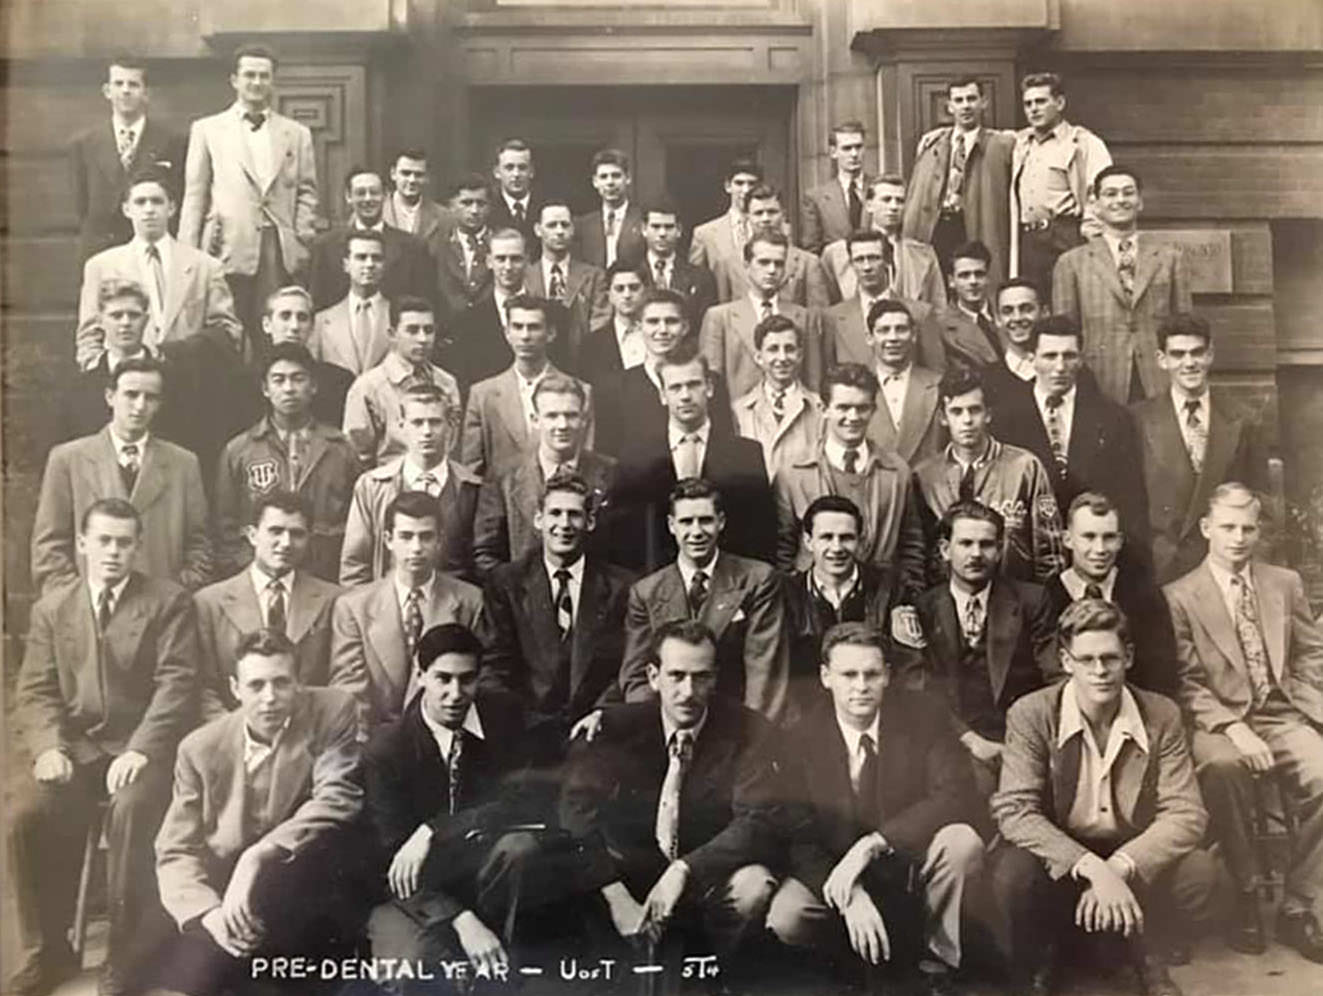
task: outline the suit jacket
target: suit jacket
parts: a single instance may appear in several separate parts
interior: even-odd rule
[[[599,735],[590,743],[580,739],[572,747],[561,797],[560,824],[583,843],[585,851],[580,871],[582,887],[587,891],[621,879],[636,896],[644,895],[668,862],[655,842],[657,808],[669,761],[659,709],[655,702],[629,704],[606,711]],[[780,782],[770,724],[753,712],[714,695],[680,792],[678,839],[679,857],[689,864],[695,896],[725,881],[737,868],[750,863],[775,864],[780,851],[772,816],[778,804]]]
[[[677,253],[672,264],[669,288],[683,294],[689,303],[688,315],[691,329],[699,328],[707,310],[716,304],[718,300],[716,281],[711,271],[705,266],[686,260]],[[640,254],[639,258],[644,274],[645,283],[650,287],[656,285],[655,275],[650,266],[646,254]]]
[[[69,146],[73,207],[79,219],[79,260],[85,260],[106,248],[128,241],[133,236],[132,227],[121,208],[129,176],[148,167],[167,175],[172,197],[179,199],[186,152],[185,137],[150,114],[144,122],[133,157],[127,170],[120,158],[112,120],[101,119],[98,124],[77,134]]]
[[[982,241],[989,249],[993,258],[989,273],[991,285],[996,287],[1005,281],[1008,271],[1012,221],[1009,209],[1009,194],[1012,156],[1016,133],[983,127],[966,159],[962,192],[966,235],[968,239]],[[932,234],[940,215],[950,163],[953,127],[945,126],[925,133],[918,143],[907,192],[902,228],[904,235],[921,242],[931,243]]]
[[[717,637],[717,691],[774,721],[780,718],[786,706],[789,671],[789,646],[784,628],[784,604],[780,581],[769,564],[721,551],[709,579],[709,593],[697,618],[706,624]],[[629,702],[648,700],[654,695],[646,680],[652,635],[664,622],[692,617],[682,575],[674,562],[638,581],[630,590],[625,625],[625,652],[619,675],[619,690]]]
[[[811,309],[825,309],[840,300],[840,295],[822,261],[814,254],[791,244],[787,258],[785,280],[777,294],[782,303],[791,303]],[[722,255],[709,264],[716,283],[718,300],[722,302],[736,301],[747,296],[751,289],[742,255],[738,257]]]
[[[176,445],[150,435],[141,457],[141,468],[131,493],[126,492],[107,427],[96,434],[55,446],[48,456],[31,536],[32,581],[43,592],[82,573],[81,558],[76,558],[75,541],[85,510],[99,498],[116,497],[130,501],[143,517],[140,542],[134,568],[152,577],[173,579],[187,588],[198,588],[210,578],[213,557],[208,532],[208,514],[197,457]]]
[[[382,218],[387,227],[400,230],[416,237],[426,245],[429,253],[435,257],[440,243],[448,235],[447,231],[452,223],[450,215],[446,207],[435,201],[427,198],[421,199],[417,215],[415,229],[405,228],[403,220],[397,215],[393,194],[387,194],[383,201]]]
[[[505,372],[515,360],[506,337],[504,321],[497,308],[494,292],[490,288],[466,310],[452,320],[452,334],[446,342],[438,341],[435,362],[455,375],[465,391],[479,382]],[[558,334],[548,347],[548,357],[553,364],[564,371],[573,371],[568,337]],[[550,322],[558,330],[568,328],[572,319],[567,309],[553,303]],[[530,283],[533,268],[529,267]]]
[[[869,343],[863,308],[859,297],[855,295],[840,302],[824,313],[824,336],[828,341],[838,363],[855,362],[875,370],[876,358]],[[916,332],[915,363],[930,370],[944,372],[948,363],[948,349],[934,308],[923,301],[901,298],[897,298],[910,310]]]
[[[1094,371],[1105,395],[1122,405],[1130,400],[1132,372],[1137,365],[1144,394],[1149,398],[1166,391],[1169,380],[1156,363],[1157,329],[1163,319],[1175,312],[1189,312],[1192,307],[1191,286],[1180,247],[1160,241],[1156,232],[1138,234],[1133,297],[1128,297],[1121,285],[1115,262],[1106,240],[1100,236],[1061,255],[1053,271],[1053,312],[1070,315],[1081,323],[1083,334],[1082,351],[1084,363]]]
[[[316,229],[318,193],[314,147],[308,127],[271,110],[266,124],[271,133],[273,174],[265,183],[258,177],[241,129],[247,126],[233,107],[192,122],[185,171],[186,186],[180,213],[179,238],[220,259],[227,273],[251,275],[258,271],[261,228],[268,224],[276,226],[285,270],[292,275],[304,269]]]
[[[472,272],[466,271],[464,251],[457,228],[451,227],[439,234],[432,246],[436,260],[436,280],[439,294],[438,303],[451,321],[455,321],[475,303],[491,293],[492,277],[485,255],[479,252],[475,258]]]
[[[243,329],[235,314],[233,299],[219,261],[176,239],[170,249],[170,272],[165,275],[165,297],[161,324],[155,327],[155,338],[152,345],[185,339],[208,329],[238,347]],[[130,280],[147,289],[140,271],[137,247],[130,242],[100,251],[84,264],[76,339],[77,351],[104,352],[105,333],[100,324],[98,295],[101,284],[108,279]],[[154,324],[149,310],[148,326]]]
[[[599,209],[579,216],[574,219],[575,234],[572,255],[602,269],[607,266],[606,241],[603,210]],[[627,204],[623,218],[616,222],[619,226],[616,245],[616,259],[636,259],[642,257],[647,250],[641,231],[644,219],[639,203],[632,199]]]
[[[180,745],[175,768],[174,795],[156,840],[157,872],[162,904],[181,928],[219,905],[237,861],[258,840],[279,846],[293,859],[313,844],[350,825],[363,809],[363,791],[354,775],[359,763],[353,699],[338,689],[310,688],[301,690],[287,728],[274,745],[271,766],[271,788],[268,805],[272,825],[258,839],[250,839],[245,802],[245,714],[237,711],[222,715],[187,736]]]
[[[940,829],[952,823],[975,823],[979,817],[969,757],[952,733],[946,707],[938,698],[892,685],[887,688],[880,709],[876,773],[876,812],[860,812],[851,780],[848,749],[829,698],[824,698],[817,710],[794,729],[786,755],[791,761],[789,777],[798,790],[792,797],[801,800],[808,818],[791,850],[792,873],[817,894],[836,863],[862,836],[879,831],[902,858],[921,866],[931,840]]]
[[[600,380],[595,385],[594,400],[596,432],[595,450],[617,457],[623,463],[637,457],[641,439],[654,440],[665,435],[668,418],[667,409],[663,406],[658,388],[641,365]],[[713,371],[711,375],[712,395],[708,405],[709,418],[715,430],[731,434],[735,431],[729,392],[722,374]],[[614,347],[617,363],[619,359],[618,349]]]
[[[377,305],[382,311],[382,316],[365,347],[360,347],[354,338],[351,329],[350,296],[346,295],[335,304],[316,313],[314,328],[308,343],[309,350],[315,360],[331,363],[358,376],[380,363],[390,350],[390,341],[385,330],[390,321],[385,315],[385,305]]]
[[[945,281],[935,252],[930,245],[903,236],[896,247],[892,288],[894,295],[902,299],[921,301],[933,307],[944,307],[947,302]],[[833,284],[834,300],[850,300],[858,294],[858,280],[851,266],[847,242],[840,240],[829,245],[823,250],[822,261]]]
[[[541,537],[534,527],[533,520],[545,481],[538,454],[534,450],[500,474],[491,476],[483,483],[478,496],[473,526],[473,558],[478,574],[485,576],[500,564],[509,562],[541,548]],[[618,465],[613,458],[588,450],[581,450],[575,471],[592,487],[595,497],[597,523],[588,540],[589,550],[605,554],[610,548],[611,526]]]
[[[604,385],[625,371],[615,331],[614,318],[604,324],[592,329],[583,341],[579,352],[577,369],[580,377],[597,389],[599,396]]]
[[[734,299],[735,293],[728,277],[724,279],[718,275],[718,270],[725,274],[743,270],[742,246],[736,244],[735,237],[728,212],[695,227],[692,233],[688,258],[690,263],[705,268],[713,274],[718,302],[725,302]]]
[[[781,420],[777,421],[763,384],[759,383],[732,404],[738,431],[741,436],[757,441],[762,448],[768,479],[772,480],[780,468],[811,457],[820,447],[823,431],[823,406],[819,398],[801,385],[800,405],[794,411],[786,411]]]
[[[1199,730],[1217,732],[1251,713],[1253,698],[1241,644],[1219,588],[1206,562],[1162,589],[1170,607],[1180,673],[1178,699],[1190,723]],[[1275,682],[1289,701],[1315,725],[1323,724],[1323,634],[1315,621],[1300,576],[1292,570],[1257,562],[1252,565],[1252,581],[1262,632]]]
[[[483,599],[492,641],[483,663],[482,682],[488,687],[506,690],[527,705],[535,722],[551,721],[560,729],[562,742],[573,722],[610,697],[608,693],[616,687],[624,650],[626,603],[634,576],[625,570],[587,556],[570,635],[568,653],[564,653],[553,597],[553,590],[540,546],[511,563],[502,564],[488,576]]]
[[[346,520],[339,579],[343,587],[356,587],[384,577],[390,572],[391,560],[385,547],[384,522],[386,508],[404,488],[402,457],[362,473],[355,484]],[[442,516],[440,531],[441,560],[438,570],[464,577],[470,576],[473,565],[473,525],[481,479],[453,460],[448,460],[446,482],[439,497]]]
[[[1099,390],[1082,377],[1077,384],[1075,406],[1067,455],[1067,469],[1063,475],[1055,460],[1031,385],[1000,397],[997,413],[998,436],[1003,441],[1032,451],[1048,471],[1063,517],[1074,497],[1090,489],[1107,495],[1117,507],[1130,552],[1139,562],[1146,563],[1149,555],[1148,496],[1142,472],[1141,454],[1130,412],[1103,396]],[[1118,473],[1118,468],[1134,468],[1134,472]]]
[[[947,443],[947,431],[938,418],[940,373],[917,365],[912,365],[898,426],[893,421],[889,410],[880,393],[877,400],[877,408],[869,426],[869,438],[885,450],[894,452],[911,465],[941,450]]]
[[[940,333],[946,352],[973,368],[979,368],[1001,362],[1003,353],[1000,339],[995,327],[991,328],[993,340],[989,339],[977,322],[972,320],[956,303],[952,302],[947,306],[933,311],[932,318]]]
[[[1131,565],[1119,569],[1111,599],[1125,613],[1134,643],[1134,662],[1127,678],[1128,683],[1174,698],[1178,688],[1177,652],[1170,611],[1161,592],[1145,574]],[[1047,593],[1052,602],[1054,615],[1058,616],[1073,600],[1057,574],[1047,585]]]
[[[383,239],[384,261],[380,290],[389,299],[411,294],[433,302],[437,299],[436,267],[423,239],[395,228],[386,222],[380,233]],[[311,258],[309,270],[309,287],[316,309],[326,309],[345,298],[351,286],[343,265],[347,244],[356,227],[351,225],[333,228],[317,236],[311,246]]]
[[[231,692],[229,682],[237,662],[237,648],[242,636],[263,627],[263,616],[249,567],[230,577],[203,588],[194,595],[199,632],[201,704],[204,721],[238,708],[238,701]],[[328,679],[331,636],[331,609],[342,589],[304,570],[298,570],[286,595],[286,634],[294,645],[299,681],[306,686],[325,686]]]
[[[1262,487],[1266,476],[1266,457],[1257,444],[1255,427],[1247,418],[1215,396],[1210,399],[1206,446],[1202,471],[1196,474],[1181,432],[1177,410],[1167,390],[1133,407],[1148,496],[1154,575],[1159,584],[1176,579],[1199,565],[1208,548],[1197,524],[1206,511],[1209,495],[1218,484],[1236,480],[1252,487]]]
[[[611,319],[612,311],[608,298],[605,272],[597,266],[572,257],[565,264],[566,293],[558,321],[556,315],[550,316],[557,324],[558,354],[571,370],[577,371],[579,353],[590,329]],[[551,298],[544,276],[541,261],[528,267],[525,280],[527,291],[537,297]]]
[[[986,602],[984,633],[985,660],[994,704],[1002,712],[1023,695],[1056,678],[1062,672],[1058,661],[1053,607],[1044,587],[999,577],[994,580]],[[927,643],[924,686],[946,699],[958,735],[972,728],[961,713],[958,693],[959,669],[965,643],[954,600],[947,583],[930,588],[914,603]],[[1001,731],[986,727],[976,732],[991,739],[1000,739]]]
[[[826,244],[844,239],[857,227],[851,224],[848,201],[837,175],[833,174],[830,180],[807,191],[803,196],[801,206],[800,244],[810,253],[820,254]],[[861,175],[861,208],[868,182],[867,177]],[[866,222],[866,212],[861,209],[861,226]]]
[[[740,397],[762,383],[763,375],[755,360],[754,330],[760,320],[748,296],[741,297],[709,309],[703,320],[699,336],[700,346],[712,369],[723,375],[733,396]],[[836,362],[830,339],[823,336],[821,314],[798,305],[780,302],[777,309],[778,313],[793,321],[803,332],[803,364],[800,378],[812,391],[819,389],[824,372]]]
[[[170,764],[179,738],[195,724],[197,708],[196,687],[197,633],[195,615],[188,594],[173,583],[133,572],[120,593],[102,639],[98,639],[96,615],[89,586],[82,580],[49,590],[32,607],[23,660],[16,687],[16,714],[33,758],[56,747],[82,765],[128,750],[144,753],[154,765]]]
[[[1125,841],[1121,848],[1134,864],[1139,880],[1150,885],[1162,871],[1198,845],[1208,823],[1178,710],[1166,697],[1130,687],[1143,719],[1149,747],[1146,753],[1127,737],[1111,772],[1119,833]],[[1065,877],[1088,851],[1065,830],[1077,789],[1082,737],[1078,735],[1058,746],[1061,697],[1065,681],[1028,694],[1013,705],[1008,713],[1006,745],[1002,757],[1000,789],[992,798],[992,810],[1005,840],[1041,858],[1053,880]]]
[[[491,206],[488,222],[488,231],[493,233],[502,229],[510,228],[521,231],[525,239],[527,256],[530,263],[540,257],[541,243],[534,230],[534,225],[539,222],[542,205],[542,196],[536,188],[530,191],[525,217],[522,223],[516,222],[510,209],[498,184],[492,186]]]
[[[911,604],[924,586],[925,547],[918,495],[909,465],[895,453],[872,447],[866,469],[869,499],[860,509],[864,519],[857,559],[897,573],[901,604]],[[819,496],[833,493],[832,469],[821,448],[808,458],[781,469],[773,482],[777,520],[776,565],[780,570],[805,570],[811,565],[811,555],[803,539],[802,518],[810,503]]]
[[[332,611],[332,635],[329,685],[351,691],[359,702],[359,713],[366,731],[400,716],[416,688],[416,669],[413,661],[407,658],[403,618],[393,576],[348,591],[337,599]],[[431,596],[421,607],[423,619],[422,632],[444,623],[458,623],[480,633],[485,632],[482,613],[482,591],[473,585],[438,571],[433,576]]]
[[[531,448],[535,448],[537,440],[525,416],[516,369],[512,366],[501,373],[474,384],[469,393],[460,437],[459,460],[479,477],[493,478],[520,462]],[[591,386],[583,384],[587,399],[586,423],[584,445],[590,448],[594,439]],[[546,374],[563,374],[553,365],[549,365]]]

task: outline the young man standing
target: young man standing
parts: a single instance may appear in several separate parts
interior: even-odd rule
[[[717,292],[715,280],[708,267],[680,258],[676,250],[684,231],[676,205],[666,200],[660,200],[644,205],[642,212],[642,235],[647,251],[643,259],[637,260],[641,265],[646,281],[651,287],[675,290],[684,295],[689,304],[689,319],[692,327],[699,327],[707,310],[717,302]]]
[[[580,349],[578,360],[578,371],[584,380],[600,392],[604,385],[618,378],[623,373],[643,364],[648,354],[639,319],[639,313],[645,296],[647,282],[642,262],[618,258],[606,271],[607,294],[612,317],[592,330]]]
[[[450,222],[450,217],[445,207],[426,196],[430,180],[426,153],[420,148],[404,148],[395,154],[389,173],[392,190],[382,207],[382,219],[386,225],[415,236],[426,245],[430,254],[435,257],[446,227]]]
[[[785,238],[787,227],[781,192],[767,183],[758,183],[747,195],[745,213],[750,226],[750,232],[742,257],[746,265],[726,266],[722,260],[712,267],[721,301],[737,300],[750,293],[747,245],[756,236],[773,236]],[[791,244],[788,240],[783,279],[776,293],[787,302],[811,309],[825,309],[836,300],[825,269],[816,255]]]
[[[715,275],[719,269],[737,270],[742,266],[744,246],[752,234],[752,225],[747,214],[747,194],[764,179],[761,166],[751,159],[737,158],[731,162],[726,171],[724,189],[729,199],[729,209],[721,215],[696,226],[693,231],[689,253],[689,262],[706,268]],[[736,293],[728,286],[723,287],[718,278],[717,287],[718,301],[732,300]]]
[[[491,192],[484,177],[478,174],[466,174],[451,183],[446,192],[446,202],[451,220],[451,228],[437,247],[438,287],[447,322],[455,322],[491,288],[491,273],[488,258],[491,231],[488,226]]]
[[[825,245],[843,238],[863,225],[864,176],[866,129],[860,121],[852,120],[834,125],[829,136],[828,153],[834,172],[831,180],[805,193],[801,210],[800,243],[809,253],[819,254]]]
[[[787,316],[773,315],[754,326],[755,361],[762,372],[762,381],[732,403],[738,431],[744,437],[756,440],[762,447],[769,481],[782,466],[811,456],[819,448],[822,432],[822,403],[801,380],[806,333]]]
[[[336,364],[357,376],[379,363],[391,349],[386,333],[390,326],[389,302],[382,292],[386,242],[378,231],[355,231],[349,233],[344,242],[343,268],[349,279],[348,294],[337,303],[316,313],[314,333],[307,344],[313,358]]]
[[[605,273],[601,268],[571,256],[575,228],[569,204],[559,199],[547,199],[541,206],[539,216],[534,227],[542,246],[541,257],[527,270],[525,284],[528,293],[552,302],[560,314],[547,316],[557,325],[559,334],[558,357],[568,366],[575,367],[583,343],[590,331],[610,318]]]
[[[933,318],[940,330],[948,356],[975,368],[999,363],[1004,349],[997,333],[991,304],[989,300],[991,253],[980,241],[959,244],[951,251],[947,280],[950,295],[947,306],[938,310]]]
[[[575,239],[575,254],[588,263],[599,268],[606,268],[619,259],[639,260],[645,248],[640,229],[643,222],[643,215],[637,204],[630,200],[631,176],[629,157],[620,149],[606,148],[595,153],[591,162],[591,178],[593,187],[600,199],[600,209],[574,219]]]

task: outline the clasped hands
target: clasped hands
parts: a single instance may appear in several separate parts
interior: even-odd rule
[[[264,939],[266,930],[265,925],[254,909],[253,900],[254,887],[262,870],[269,865],[282,860],[285,852],[282,848],[259,841],[243,852],[236,864],[220,905],[204,914],[201,924],[223,950],[235,957],[242,957],[255,951]]]
[[[1088,881],[1090,885],[1080,895],[1075,912],[1075,924],[1088,932],[1115,931],[1128,938],[1143,931],[1144,912],[1127,880],[1133,866],[1114,853],[1107,861],[1092,853],[1083,857],[1076,867],[1077,874]]]
[[[653,944],[659,943],[688,882],[689,867],[683,860],[677,860],[672,862],[654,884],[641,905],[636,901],[622,882],[616,881],[604,887],[601,892],[607,903],[613,924],[621,937],[627,940],[640,939]]]

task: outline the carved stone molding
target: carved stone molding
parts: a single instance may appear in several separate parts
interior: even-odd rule
[[[357,65],[282,65],[277,102],[279,112],[309,127],[312,133],[316,154],[321,212],[328,219],[336,218],[340,211],[342,186],[345,173],[354,163],[366,161],[368,152],[367,117],[367,68]]]

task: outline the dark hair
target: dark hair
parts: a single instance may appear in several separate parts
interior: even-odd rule
[[[250,655],[265,657],[288,656],[294,664],[294,670],[297,676],[296,646],[284,632],[271,628],[260,628],[242,634],[234,650],[236,676],[238,662]]]
[[[1113,163],[1103,168],[1094,178],[1091,187],[1091,191],[1096,198],[1099,194],[1102,182],[1106,179],[1113,176],[1123,176],[1128,177],[1134,181],[1137,192],[1142,193],[1143,187],[1142,178],[1136,170],[1124,164]]]
[[[106,64],[107,77],[111,68],[119,68],[139,71],[142,75],[144,86],[148,84],[148,65],[144,58],[136,54],[121,52],[113,56]]]
[[[555,207],[564,208],[570,217],[571,223],[573,225],[574,212],[572,207],[568,200],[562,197],[554,196],[545,198],[538,206],[537,215],[537,221],[540,225],[546,209]]]
[[[512,137],[504,140],[498,147],[495,154],[495,158],[498,162],[501,154],[506,151],[526,152],[530,152],[530,161],[532,154],[532,149],[523,139],[516,137]]]
[[[408,147],[397,150],[390,162],[392,170],[397,167],[400,159],[407,158],[422,161],[426,163],[428,159],[426,152],[422,148],[416,147]]]
[[[906,190],[906,183],[904,177],[898,173],[887,173],[875,178],[868,183],[865,191],[867,200],[873,198],[877,188],[884,185],[897,186]]]
[[[820,394],[823,404],[830,404],[833,387],[838,385],[863,390],[875,401],[880,388],[878,381],[874,373],[862,364],[846,362],[832,367],[824,374]]]
[[[854,245],[866,243],[882,243],[884,247],[884,253],[888,237],[881,231],[874,229],[856,229],[848,234],[846,238],[847,255],[851,252]]]
[[[287,342],[270,347],[261,359],[260,374],[263,380],[275,363],[284,361],[301,365],[310,375],[316,370],[316,362],[307,347],[300,343]]]
[[[692,340],[681,340],[658,364],[657,370],[658,378],[664,387],[664,369],[670,367],[686,366],[696,362],[701,365],[705,378],[710,379],[712,370],[709,359]]]
[[[1047,86],[1053,96],[1065,96],[1065,89],[1064,82],[1061,76],[1052,72],[1036,72],[1025,75],[1021,81],[1020,88],[1022,93],[1033,87]]]
[[[1001,294],[1008,290],[1017,288],[1031,290],[1040,304],[1043,296],[1041,290],[1035,282],[1027,278],[1021,277],[1014,277],[1006,280],[997,288],[993,296],[994,303],[999,305]]]
[[[112,277],[102,280],[98,286],[97,299],[98,310],[111,301],[123,297],[131,297],[138,301],[145,311],[150,309],[150,300],[146,291],[139,282],[131,280]]]
[[[135,169],[128,179],[123,189],[122,203],[127,203],[134,187],[146,183],[154,183],[161,187],[167,198],[172,202],[177,201],[176,191],[171,178],[168,173],[152,164],[146,164]]]
[[[939,383],[939,406],[944,410],[946,401],[977,390],[984,390],[986,403],[986,392],[981,376],[977,370],[965,363],[955,362],[944,372]]]
[[[697,619],[670,619],[661,624],[653,631],[650,642],[650,662],[655,666],[660,666],[661,649],[665,641],[673,639],[690,646],[697,647],[707,644],[716,649],[716,637],[712,630],[704,623]]]
[[[760,181],[764,174],[761,166],[755,159],[748,157],[737,157],[729,162],[723,178],[723,182],[730,182],[736,175],[747,174],[757,177]]]
[[[783,200],[781,192],[772,184],[765,182],[760,182],[751,189],[747,195],[746,204],[755,200],[774,200],[783,205]]]
[[[1189,336],[1201,338],[1207,345],[1212,346],[1212,331],[1209,322],[1201,316],[1188,312],[1178,312],[1166,316],[1160,323],[1157,330],[1158,347],[1165,351],[1168,339],[1174,336]]]
[[[951,262],[961,258],[978,260],[990,268],[992,260],[991,252],[983,242],[976,240],[969,240],[957,247],[950,255]]]
[[[977,87],[980,96],[984,96],[984,86],[982,81],[977,77],[970,75],[964,75],[948,82],[946,88],[946,92],[949,99],[955,89],[960,89],[972,85]]]
[[[1078,321],[1071,316],[1063,314],[1057,314],[1041,317],[1034,322],[1028,342],[1029,352],[1036,352],[1040,338],[1044,335],[1063,336],[1070,336],[1075,338],[1078,346],[1082,347],[1083,341],[1082,329]]]
[[[837,513],[850,515],[854,518],[857,529],[863,530],[863,519],[860,510],[852,500],[842,495],[826,494],[815,498],[804,511],[801,522],[802,530],[806,536],[811,536],[816,516],[823,513]]]
[[[240,60],[245,57],[260,58],[268,60],[271,64],[273,73],[278,66],[278,58],[272,49],[264,45],[250,43],[241,46],[235,50],[232,60],[232,73],[237,73],[239,68]]]
[[[943,513],[939,522],[939,538],[950,541],[954,525],[959,520],[970,520],[986,522],[995,526],[998,545],[1002,542],[1005,531],[1005,520],[998,511],[979,501],[967,499],[963,499],[954,503]]]
[[[424,297],[413,295],[403,295],[389,300],[390,322],[393,329],[398,326],[401,316],[407,312],[424,312],[431,313],[435,322],[437,314],[437,309],[431,301]]]
[[[351,252],[351,244],[356,241],[369,241],[374,243],[385,253],[385,244],[383,235],[378,231],[371,229],[355,229],[348,230],[345,240],[344,258],[348,258]]]
[[[773,314],[758,322],[753,331],[753,336],[755,348],[761,349],[765,339],[769,334],[793,331],[797,342],[802,348],[804,344],[804,331],[791,319],[785,315]]]
[[[828,136],[828,142],[829,146],[834,147],[836,143],[836,134],[858,134],[862,136],[868,134],[865,125],[860,121],[856,119],[851,119],[836,124],[832,126]]]
[[[639,308],[640,315],[649,305],[663,303],[676,307],[684,319],[688,322],[688,301],[683,295],[673,289],[652,287],[644,296]]]
[[[709,499],[713,500],[715,512],[722,513],[724,509],[723,499],[720,491],[713,483],[703,478],[695,477],[680,479],[671,489],[668,496],[668,513],[673,514],[676,503],[682,500],[698,500]]]
[[[580,495],[584,500],[585,510],[590,513],[595,510],[595,491],[582,476],[572,471],[557,471],[545,482],[538,497],[537,506],[539,510],[544,509],[548,496],[556,492],[565,492]]]
[[[673,216],[678,225],[682,225],[679,208],[674,201],[663,197],[645,202],[641,207],[641,216],[645,225],[648,221],[649,216],[654,213]]]
[[[823,635],[821,644],[820,661],[825,665],[829,663],[831,651],[839,645],[874,648],[882,653],[885,664],[885,641],[882,633],[877,627],[865,622],[841,622],[830,627]]]
[[[1085,598],[1071,603],[1062,612],[1057,622],[1057,636],[1058,646],[1065,648],[1075,636],[1088,632],[1115,632],[1126,648],[1131,648],[1133,644],[1126,615],[1117,605],[1102,599]]]
[[[313,517],[310,505],[302,495],[289,490],[279,489],[259,495],[253,500],[249,515],[249,524],[255,526],[260,525],[264,512],[269,508],[288,514],[296,514],[302,516],[306,526],[311,527]]]
[[[446,186],[444,192],[445,201],[450,201],[464,190],[486,190],[490,196],[490,186],[487,178],[475,172],[469,172],[451,179]]]
[[[1093,491],[1084,491],[1073,498],[1069,504],[1064,520],[1065,527],[1068,531],[1077,511],[1086,508],[1098,516],[1116,513],[1120,526],[1120,514],[1119,510],[1109,497],[1102,493]]]
[[[645,271],[646,264],[640,259],[628,257],[618,257],[605,269],[607,287],[609,288],[613,278],[622,273],[630,273],[635,275],[646,284],[649,276]]]
[[[743,258],[746,263],[752,261],[755,245],[759,243],[766,245],[782,247],[788,250],[790,245],[788,237],[780,231],[760,231],[753,233],[743,247]]]
[[[466,626],[458,623],[444,623],[430,628],[420,637],[416,651],[416,664],[420,673],[424,672],[440,657],[447,654],[456,654],[473,657],[480,668],[483,660],[483,645],[475,633]]]
[[[878,298],[869,308],[866,325],[866,333],[871,334],[874,324],[885,314],[904,314],[909,321],[910,327],[914,328],[914,317],[908,306],[899,300],[890,298]]]
[[[514,294],[506,299],[504,306],[505,312],[507,316],[516,309],[540,312],[549,328],[551,327],[552,303],[549,299],[526,293]]]
[[[398,515],[403,515],[415,519],[431,518],[438,530],[441,522],[442,512],[439,500],[425,491],[402,491],[387,505],[383,519],[383,532],[392,532]]]
[[[630,173],[630,163],[629,158],[625,152],[616,148],[605,148],[596,152],[591,159],[591,171],[594,175],[601,165],[612,165],[620,167],[626,174]]]
[[[83,513],[79,524],[80,533],[86,533],[92,516],[97,514],[110,518],[122,520],[129,520],[134,521],[137,535],[141,535],[142,524],[141,515],[135,506],[125,499],[114,497],[99,499],[91,503]]]
[[[343,190],[346,194],[350,192],[353,179],[361,175],[371,175],[377,178],[384,188],[384,178],[380,172],[376,169],[359,163],[355,163],[346,171],[343,181]]]
[[[138,356],[125,359],[112,370],[108,379],[107,386],[112,392],[116,390],[121,377],[128,373],[154,373],[159,375],[164,386],[166,378],[166,367],[157,359],[150,356]]]

